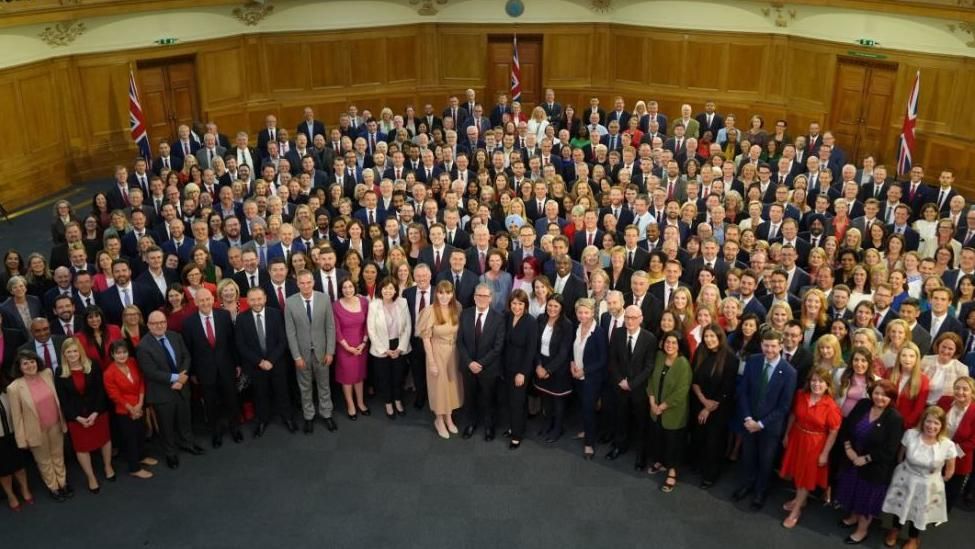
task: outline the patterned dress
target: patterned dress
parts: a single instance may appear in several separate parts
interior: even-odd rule
[[[910,521],[919,530],[924,530],[928,524],[940,524],[947,521],[946,497],[942,471],[946,461],[957,457],[956,444],[947,438],[942,438],[934,444],[927,444],[922,440],[920,431],[911,428],[904,433],[901,442],[905,449],[905,459],[896,468],[882,507],[883,511],[895,515],[902,525]]]

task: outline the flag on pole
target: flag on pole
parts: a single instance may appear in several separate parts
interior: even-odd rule
[[[902,132],[899,139],[899,147],[897,169],[897,173],[900,175],[908,174],[912,167],[912,154],[915,143],[915,131],[918,108],[919,85],[920,71],[916,73],[915,83],[909,96],[902,128]]]
[[[138,96],[134,74],[130,69],[129,96],[130,125],[131,135],[133,140],[139,148],[140,154],[147,162],[151,162],[151,155],[150,144],[146,128],[145,119]]]
[[[513,39],[513,60],[511,70],[511,89],[512,101],[521,101],[521,75],[517,43],[517,36],[515,35]]]

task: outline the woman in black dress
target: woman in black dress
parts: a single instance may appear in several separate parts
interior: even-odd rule
[[[548,424],[539,433],[546,443],[555,443],[563,433],[563,422],[566,398],[572,392],[572,382],[569,370],[569,364],[574,333],[571,322],[565,317],[562,297],[556,293],[548,297],[545,314],[538,317],[538,331],[539,343],[535,359],[535,378],[534,387],[542,394],[544,414],[550,418]]]
[[[511,294],[508,301],[507,328],[505,338],[503,383],[510,416],[510,428],[506,433],[510,438],[509,449],[514,450],[519,448],[525,431],[526,417],[526,397],[529,380],[532,374],[532,364],[538,344],[538,323],[528,313],[529,299],[527,293],[521,289],[516,289]]]
[[[724,332],[718,324],[711,324],[703,329],[702,342],[694,356],[690,423],[692,427],[692,443],[698,457],[698,467],[702,475],[701,487],[706,488],[712,486],[717,479],[724,456],[729,422],[735,408],[735,395],[738,360],[733,350],[728,346]]]

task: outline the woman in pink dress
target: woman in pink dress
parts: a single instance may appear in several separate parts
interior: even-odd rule
[[[371,414],[364,401],[363,384],[366,374],[368,351],[368,339],[366,333],[368,302],[365,297],[357,295],[356,285],[346,278],[340,285],[340,298],[333,304],[333,314],[335,319],[336,345],[336,366],[335,373],[336,381],[342,385],[349,419],[354,421],[358,417],[356,405],[363,415]]]

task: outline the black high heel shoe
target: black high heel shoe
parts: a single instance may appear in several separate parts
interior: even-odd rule
[[[359,408],[358,412],[362,415],[367,417],[371,415],[371,410],[368,408]]]
[[[356,421],[358,418],[358,414],[356,413],[348,413],[347,411],[347,415],[348,419],[352,421]]]

